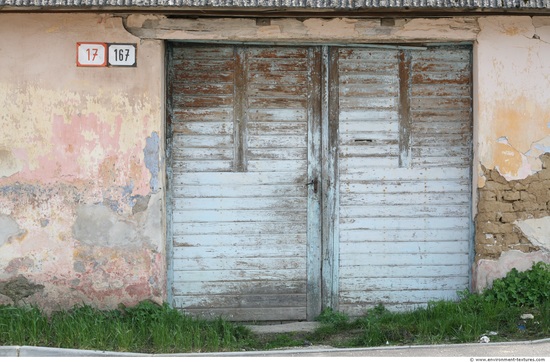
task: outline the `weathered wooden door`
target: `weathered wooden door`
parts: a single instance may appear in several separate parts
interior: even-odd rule
[[[393,48],[227,46],[173,45],[169,49],[169,120],[168,141],[170,201],[171,278],[169,287],[173,304],[191,313],[221,315],[237,320],[312,320],[324,307],[331,307],[356,315],[379,302],[393,307],[414,306],[434,299],[455,297],[457,291],[468,287],[471,237],[470,228],[471,80],[470,47]]]
[[[173,304],[191,313],[223,315],[234,320],[301,320],[313,317],[320,309],[319,293],[320,249],[318,172],[319,168],[319,83],[320,57],[317,49],[302,47],[266,47],[173,45],[170,51],[170,131],[172,215],[171,225],[173,278],[171,285]]]
[[[415,307],[433,300],[457,298],[457,292],[468,288],[471,253],[471,103],[471,47],[449,46],[422,49],[338,49],[331,52],[332,63],[337,65],[330,82],[338,85],[332,95],[334,104],[338,106],[339,137],[338,152],[338,219],[337,226],[339,261],[335,301],[339,310],[352,314],[359,314],[380,303],[390,308],[399,309]]]

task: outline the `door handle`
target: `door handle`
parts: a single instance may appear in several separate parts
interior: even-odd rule
[[[306,186],[313,185],[313,192],[316,194],[318,191],[318,181],[316,177],[315,179],[314,179],[305,185],[308,185]]]

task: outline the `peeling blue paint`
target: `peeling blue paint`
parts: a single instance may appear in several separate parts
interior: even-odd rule
[[[152,192],[154,193],[158,192],[159,188],[159,171],[160,167],[159,162],[159,147],[160,141],[159,136],[157,132],[153,132],[150,137],[146,138],[146,146],[144,150],[144,157],[145,165],[151,174],[150,187]]]
[[[130,181],[130,184],[125,186],[123,186],[123,197],[127,197],[131,195],[132,195],[134,187],[134,182],[132,181]]]
[[[546,146],[541,144],[535,144],[534,148],[538,150],[543,152],[544,153],[550,153],[550,146]]]

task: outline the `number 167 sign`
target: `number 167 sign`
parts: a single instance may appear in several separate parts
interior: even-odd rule
[[[104,67],[108,66],[131,67],[136,67],[136,44],[100,43],[102,42],[79,42],[77,45],[77,66],[82,67]]]

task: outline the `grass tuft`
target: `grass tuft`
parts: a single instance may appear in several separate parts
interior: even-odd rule
[[[0,306],[0,345],[24,345],[128,352],[155,353],[200,352],[220,351],[240,349],[248,345],[251,335],[248,329],[228,322],[220,318],[213,320],[205,320],[185,315],[165,304],[161,306],[145,300],[134,307],[122,307],[116,310],[100,310],[87,306],[77,306],[69,310],[54,312],[48,317],[35,307],[24,307]]]

